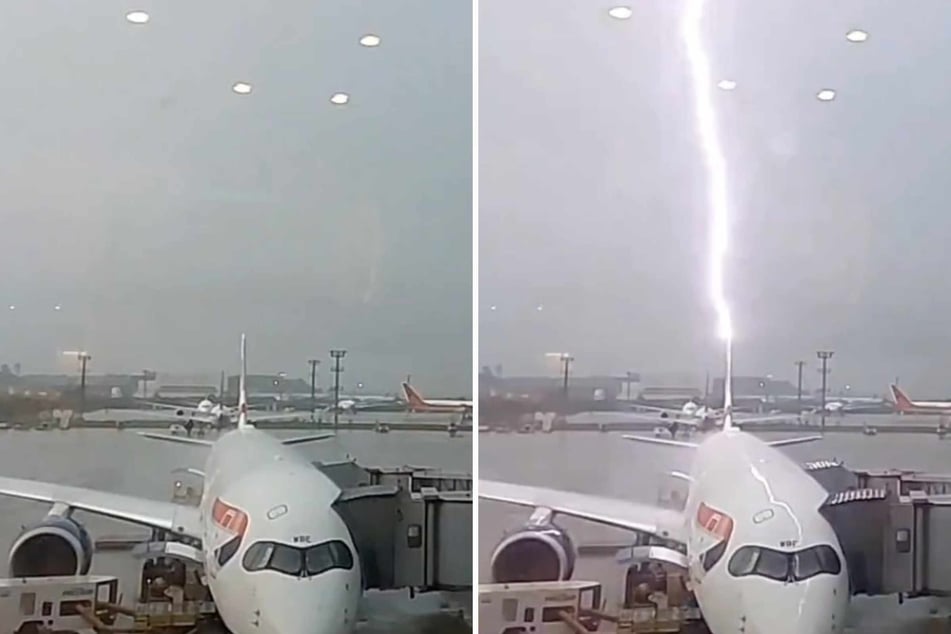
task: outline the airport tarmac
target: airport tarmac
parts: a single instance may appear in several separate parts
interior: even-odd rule
[[[592,432],[557,432],[549,434],[484,434],[480,436],[480,478],[551,487],[657,503],[658,492],[670,489],[671,478],[666,475],[672,469],[689,469],[689,453],[663,447],[643,445],[623,440],[620,434]],[[912,434],[893,434],[873,436],[832,433],[819,442],[789,447],[784,450],[798,461],[838,458],[853,468],[907,468],[936,473],[951,472],[951,439],[939,442],[934,435]],[[942,614],[948,614],[951,601],[934,599],[914,599],[899,605],[896,597],[874,598],[858,597],[853,600],[848,632],[876,634],[925,634],[932,627],[929,611],[936,609]],[[486,582],[491,551],[505,532],[523,524],[530,512],[510,505],[486,502],[480,505],[479,560],[480,582]],[[596,580],[603,583],[609,608],[613,608],[621,595],[622,570],[609,559],[586,557],[579,561],[574,578]],[[578,546],[630,543],[629,533],[563,517],[559,523],[571,533]],[[764,439],[796,436],[801,434],[760,434]]]
[[[392,428],[401,426],[414,431],[438,431],[446,428],[451,423],[457,424],[464,430],[472,424],[468,421],[460,426],[460,416],[443,413],[377,412],[342,413],[338,415],[338,429],[343,429],[350,425],[368,430],[381,423]],[[85,413],[83,417],[88,424],[93,425],[107,424],[111,427],[118,422],[129,427],[154,429],[167,428],[174,423],[183,424],[189,419],[187,415],[170,418],[168,412],[150,409],[103,409]],[[313,425],[309,411],[298,411],[299,419],[277,423],[262,423],[261,428],[278,429],[305,429]],[[326,412],[316,412],[313,420],[325,428],[333,423],[334,419],[333,415]],[[275,414],[284,415],[288,412],[274,412],[264,410],[250,414],[253,421],[255,414],[263,418]]]
[[[0,448],[0,473],[6,476],[37,479],[165,500],[170,499],[175,478],[171,470],[181,467],[201,467],[206,452],[200,448],[150,441],[130,431],[77,430],[37,432],[4,431]],[[455,472],[470,472],[472,444],[469,435],[451,438],[445,433],[404,433],[396,431],[386,434],[342,430],[333,440],[300,446],[312,459],[330,461],[344,459],[349,454],[364,466],[427,466]],[[468,632],[468,628],[451,629],[457,622],[435,613],[442,607],[464,608],[468,614],[471,604],[471,593],[448,595],[433,593],[409,599],[407,592],[368,592],[361,607],[362,615],[367,620],[358,627],[360,634],[391,632],[406,634]],[[0,547],[5,555],[22,526],[39,521],[48,510],[47,505],[0,497]],[[139,568],[127,553],[104,552],[95,555],[92,572],[120,576],[124,597],[134,597]],[[105,535],[144,535],[142,529],[77,512],[76,517],[85,524],[94,538]],[[276,436],[292,436],[300,434],[275,432]]]

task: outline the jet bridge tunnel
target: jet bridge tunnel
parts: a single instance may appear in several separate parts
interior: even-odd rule
[[[848,470],[840,462],[825,461],[806,464],[806,470],[831,492],[822,509],[839,536],[847,561],[853,594],[881,595],[896,594],[910,597],[925,596],[951,596],[951,508],[951,476],[898,470]]]
[[[472,590],[472,481],[470,475],[453,474],[413,467],[391,468],[364,468],[354,462],[316,465],[343,488],[343,493],[335,505],[353,535],[362,564],[366,588],[386,590],[406,587],[419,592]]]

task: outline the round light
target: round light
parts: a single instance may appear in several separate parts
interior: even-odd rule
[[[336,93],[330,97],[330,102],[335,105],[344,105],[348,103],[351,97],[346,93]]]
[[[244,95],[252,93],[252,87],[250,84],[243,82],[236,82],[232,87],[233,92]]]
[[[543,305],[538,305],[536,308],[537,311],[542,311],[543,309]]]
[[[626,20],[632,18],[633,13],[632,9],[628,6],[618,6],[611,8],[608,12],[609,16],[616,19],[621,20]]]
[[[147,12],[143,11],[132,11],[126,14],[126,20],[131,23],[136,24],[145,24],[149,22],[150,16]]]
[[[497,310],[497,306],[495,305],[491,305],[490,308],[491,311],[495,311]]]
[[[381,43],[381,39],[379,36],[372,34],[367,34],[360,38],[359,42],[362,46],[367,47],[378,47]]]
[[[816,97],[821,101],[826,101],[824,102],[832,101],[836,95],[836,91],[831,89],[822,89],[817,93]]]
[[[10,311],[15,310],[15,305],[10,305],[9,308]]]
[[[868,39],[868,34],[866,31],[855,29],[856,30],[849,31],[846,35],[846,39],[851,42],[855,43],[859,43],[864,42]]]
[[[732,80],[724,79],[719,81],[717,85],[721,90],[727,91],[731,91],[735,89],[737,84]]]
[[[59,305],[55,305],[54,308],[55,311],[59,311],[61,310],[61,306]]]

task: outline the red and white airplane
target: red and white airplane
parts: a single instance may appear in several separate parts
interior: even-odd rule
[[[292,446],[328,438],[329,433],[281,440],[254,428],[247,418],[245,340],[242,335],[242,365],[237,429],[223,434],[217,441],[144,433],[149,438],[204,447],[210,450],[203,471],[190,470],[204,478],[202,497],[199,508],[60,484],[0,477],[0,494],[53,504],[45,520],[25,530],[14,542],[9,555],[10,576],[79,575],[89,571],[93,552],[91,540],[85,528],[71,515],[79,510],[166,531],[200,544],[195,548],[178,543],[177,554],[202,564],[218,611],[228,630],[237,634],[350,634],[356,625],[358,603],[362,594],[361,567],[351,533],[333,506],[342,490]]]
[[[473,405],[471,400],[437,399],[426,399],[414,388],[407,382],[402,382],[402,387],[409,411],[414,413],[418,412],[435,413],[458,413],[462,414],[464,418],[472,416]]]
[[[723,426],[698,444],[673,440],[625,436],[639,442],[658,444],[694,453],[690,475],[679,474],[688,481],[689,491],[683,511],[674,511],[622,498],[611,498],[553,489],[481,480],[478,489],[481,498],[535,508],[527,525],[503,539],[492,554],[491,571],[494,582],[570,579],[576,555],[570,535],[551,520],[559,514],[652,535],[680,547],[645,546],[653,559],[662,559],[684,568],[708,626],[714,634],[829,634],[843,630],[850,597],[849,577],[843,551],[833,527],[819,511],[829,493],[799,465],[779,450],[781,446],[818,440],[820,435],[767,442],[736,428],[732,419],[731,381],[727,380]]]
[[[895,409],[898,413],[905,414],[915,414],[934,415],[951,416],[951,401],[914,401],[900,388],[893,383],[890,388],[894,403]]]

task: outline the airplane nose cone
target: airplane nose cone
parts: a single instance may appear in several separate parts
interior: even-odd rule
[[[841,634],[845,628],[845,614],[848,602],[848,593],[841,590],[839,582],[834,576],[812,579],[809,583],[787,584],[778,584],[764,593],[761,588],[751,588],[741,594],[742,613],[741,630],[747,634]]]
[[[349,634],[356,624],[359,590],[345,574],[335,574],[331,572],[316,578],[293,578],[281,579],[279,584],[273,584],[261,594],[259,634]]]

